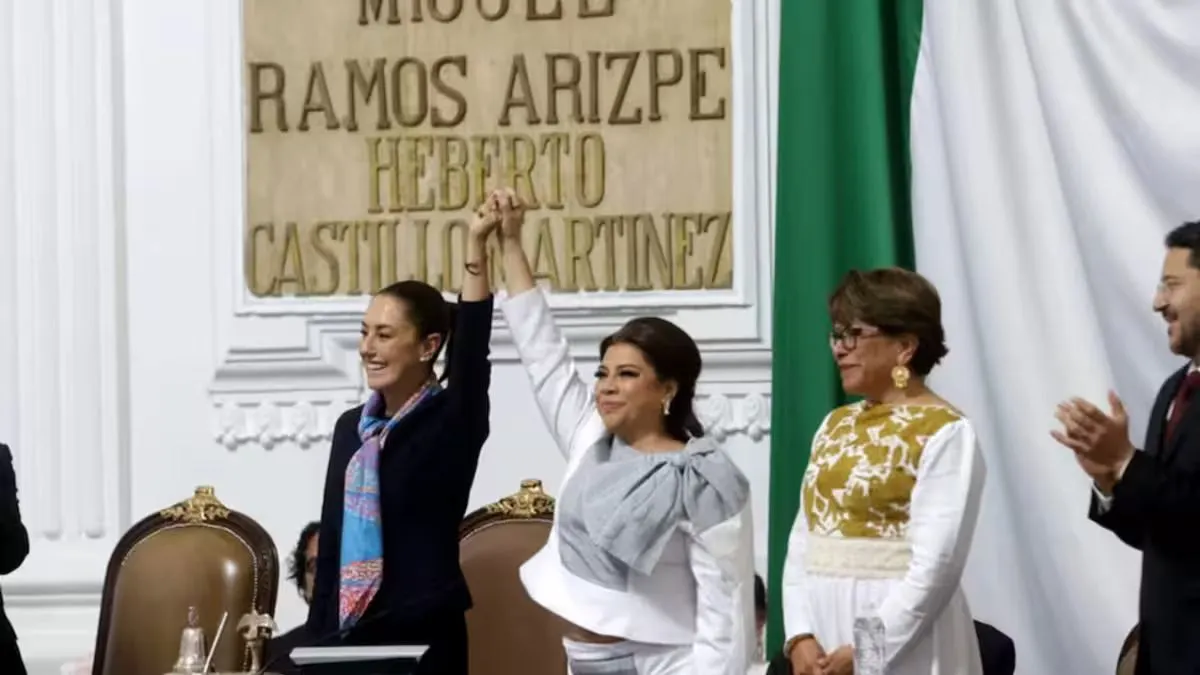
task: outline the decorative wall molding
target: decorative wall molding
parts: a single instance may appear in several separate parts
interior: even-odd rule
[[[771,422],[771,397],[769,393],[752,392],[738,395],[718,393],[700,396],[696,404],[697,414],[706,430],[718,440],[723,440],[732,435],[745,435],[757,442],[769,435]]]
[[[362,396],[319,398],[315,395],[311,397],[294,397],[298,400],[262,399],[224,400],[216,404],[214,419],[214,439],[230,451],[249,445],[271,450],[280,445],[294,445],[304,449],[328,443],[338,415],[362,402]],[[729,392],[710,392],[698,394],[696,405],[697,415],[707,430],[719,440],[742,433],[757,442],[769,435],[771,398],[768,385],[761,391]]]
[[[246,445],[258,446],[270,450],[281,444],[292,444],[304,449],[329,442],[334,425],[339,415],[362,402],[361,397],[319,399],[315,396],[302,400],[224,400],[216,403],[214,419],[214,439],[230,451]]]
[[[321,416],[310,412],[354,394],[360,384],[356,350],[358,323],[367,298],[255,298],[243,285],[244,179],[244,145],[241,22],[240,2],[206,2],[206,63],[209,106],[205,128],[211,131],[210,171],[212,193],[209,202],[214,213],[213,275],[215,284],[216,366],[211,393],[218,420],[240,419],[246,409],[283,407],[276,425],[274,412],[252,413],[247,424],[225,421],[217,435],[221,444],[237,446],[245,436],[309,442],[307,432],[289,431],[290,419],[313,420]],[[571,345],[581,350],[594,350],[597,341],[632,316],[652,314],[671,318],[695,336],[706,356],[706,373],[719,352],[744,362],[769,363],[773,253],[772,210],[773,180],[771,123],[776,82],[769,71],[773,13],[766,2],[732,2],[731,6],[733,110],[734,288],[728,291],[556,294],[550,298]],[[493,363],[514,360],[502,320],[496,318]],[[271,432],[249,431],[266,426]]]
[[[0,249],[0,322],[10,336],[0,343],[0,379],[7,383],[0,395],[0,428],[15,454],[24,521],[32,538],[32,553],[20,570],[5,580],[5,599],[20,607],[23,596],[58,588],[85,594],[99,588],[108,551],[127,523],[123,502],[127,463],[123,455],[126,422],[120,246],[118,137],[113,0],[78,3],[54,1],[0,5],[0,233],[7,244]]]
[[[249,393],[306,388],[321,391],[355,389],[362,385],[357,350],[362,307],[353,312],[307,318],[291,317],[273,317],[265,320],[284,328],[269,345],[243,346],[233,345],[228,348],[215,374],[212,390],[216,394]],[[563,308],[555,311],[559,324],[569,336],[573,345],[582,350],[591,350],[605,336],[613,332],[630,318],[647,313],[643,308],[615,308],[605,312],[576,308]],[[493,331],[493,363],[515,362],[517,358],[509,331],[497,311]],[[669,318],[678,318],[678,308],[662,307],[648,313]]]

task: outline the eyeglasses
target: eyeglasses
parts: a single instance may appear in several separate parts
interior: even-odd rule
[[[839,345],[848,350],[853,350],[857,347],[859,339],[879,337],[883,335],[880,331],[858,327],[849,327],[851,328],[839,329],[836,328],[830,331],[829,335],[830,347]]]

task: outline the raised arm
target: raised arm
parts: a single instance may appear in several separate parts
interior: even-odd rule
[[[7,574],[16,570],[26,558],[30,549],[29,537],[21,518],[17,494],[17,485],[12,454],[7,445],[0,444],[0,574]]]
[[[498,195],[494,195],[489,201],[481,206],[474,215],[469,226],[465,252],[464,275],[460,299],[465,303],[470,303],[491,300],[491,288],[486,243],[488,238],[498,227],[500,215],[497,211]]]
[[[469,227],[460,300],[447,351],[449,370],[447,395],[456,409],[455,414],[466,430],[476,437],[467,445],[478,452],[489,433],[491,367],[489,353],[494,305],[491,290],[486,240],[497,229],[499,217],[494,196],[477,211]]]
[[[502,205],[501,243],[505,284],[508,296],[501,306],[513,337],[514,344],[531,381],[537,403],[561,451],[569,457],[574,449],[585,447],[603,435],[602,423],[596,411],[591,390],[579,374],[564,337],[556,324],[547,300],[536,285],[530,264],[521,244],[521,227],[523,223],[523,210],[514,194],[510,192],[507,209]]]
[[[985,469],[975,434],[967,421],[959,421],[944,428],[932,437],[923,451],[911,503],[909,529],[912,557],[907,573],[884,600],[879,613],[885,627],[886,659],[889,666],[897,661],[932,627],[958,588],[965,565],[978,516],[985,479]]]

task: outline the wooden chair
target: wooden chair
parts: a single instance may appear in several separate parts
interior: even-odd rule
[[[526,480],[521,483],[520,491],[475,511],[465,518],[460,528],[460,560],[473,600],[473,609],[467,613],[471,675],[494,675],[498,673],[520,673],[524,675],[562,675],[567,669],[561,640],[569,625],[533,602],[525,592],[518,573],[519,567],[544,545],[550,533],[555,501],[544,493],[540,480]]]
[[[148,516],[136,524],[120,539],[110,559],[104,583],[92,675],[161,675],[170,672],[179,654],[181,632],[186,625],[189,607],[196,607],[208,644],[212,646],[223,612],[229,614],[213,659],[215,672],[244,671],[250,664],[248,649],[237,630],[239,619],[252,609],[260,613],[274,614],[279,580],[278,552],[267,532],[251,518],[225,507],[216,497],[212,487],[202,486],[188,499]]]

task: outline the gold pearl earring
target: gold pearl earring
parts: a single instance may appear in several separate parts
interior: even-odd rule
[[[898,365],[891,370],[891,378],[896,389],[903,390],[907,388],[911,375],[910,369],[903,365]]]

